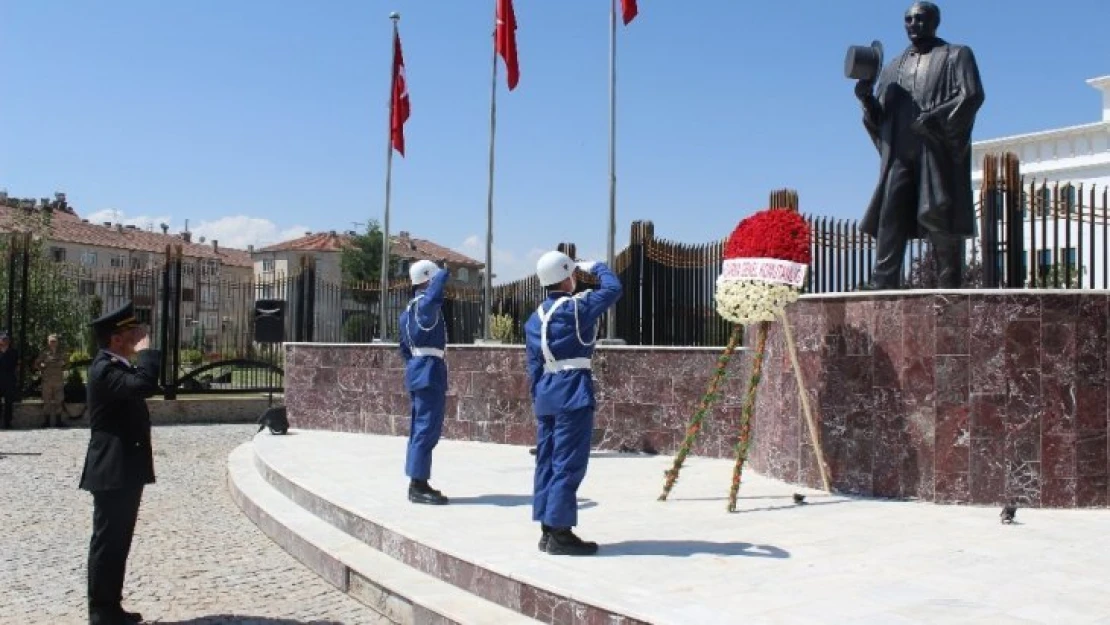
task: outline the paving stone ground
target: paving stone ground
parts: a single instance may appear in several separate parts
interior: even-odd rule
[[[226,483],[226,462],[230,450],[253,436],[255,425],[192,425],[154,428],[155,465],[158,482],[145,490],[124,590],[124,606],[141,612],[148,622],[197,625],[288,625],[316,623],[352,625],[385,623],[375,613],[320,579],[258,530],[230,499]],[[86,623],[86,563],[92,511],[91,495],[77,488],[88,437],[88,429],[0,431],[0,625],[58,625]]]

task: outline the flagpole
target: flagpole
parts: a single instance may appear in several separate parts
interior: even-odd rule
[[[484,290],[483,301],[483,330],[482,337],[483,341],[490,341],[492,273],[493,208],[496,116],[497,68],[497,47],[496,43],[497,21],[496,0],[495,5],[492,53],[492,67],[490,119],[489,156],[487,206],[487,223]]]
[[[616,194],[616,74],[617,0],[611,0],[610,7],[610,61],[609,65],[610,81],[609,89],[610,101],[609,121],[610,125],[609,134],[609,212],[607,244],[607,263],[611,270],[615,270]],[[616,318],[615,311],[611,310],[606,314],[606,338],[601,344],[622,344],[625,342],[616,337]]]
[[[393,157],[392,121],[394,110],[394,93],[396,78],[397,45],[399,13],[393,12],[389,15],[392,23],[390,78],[388,113],[389,130],[387,134],[387,151],[384,214],[382,234],[382,247],[380,273],[379,321],[379,339],[384,342],[387,337],[387,307],[389,276],[389,258],[390,240],[389,236],[390,218],[392,162]]]

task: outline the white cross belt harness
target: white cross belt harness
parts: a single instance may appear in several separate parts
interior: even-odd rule
[[[425,293],[421,293],[411,301],[407,307],[409,314],[409,323],[406,323],[404,329],[409,343],[412,356],[417,357],[433,357],[443,359],[445,354],[443,349],[428,347],[420,347],[412,346],[413,343],[409,326],[414,320],[418,328],[428,333],[435,328],[443,318],[442,311],[432,326],[425,328],[420,323],[417,312],[416,307],[420,299],[424,297]]]
[[[445,352],[441,349],[429,347],[413,347],[409,350],[414,357],[431,357],[444,358]]]
[[[564,296],[554,302],[550,308],[545,312],[541,304],[537,310],[537,314],[541,321],[541,349],[545,360],[544,371],[549,374],[567,371],[584,369],[589,370],[592,366],[591,359],[587,357],[580,357],[557,360],[551,351],[548,343],[547,334],[549,320],[556,309],[568,300],[573,300],[574,306],[576,339],[584,346],[592,346],[596,341],[596,327],[593,339],[588,343],[582,340],[579,326],[577,300],[571,297]]]

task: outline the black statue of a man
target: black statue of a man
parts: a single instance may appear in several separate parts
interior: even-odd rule
[[[976,230],[971,178],[971,136],[975,117],[985,98],[977,64],[970,47],[948,43],[935,35],[940,22],[940,9],[931,2],[916,2],[905,12],[905,26],[911,45],[883,69],[876,83],[861,79],[854,90],[864,107],[864,124],[881,155],[880,179],[860,227],[877,240],[876,261],[869,289],[898,289],[908,240],[928,237],[936,256],[940,289],[961,287],[965,238],[975,235]]]

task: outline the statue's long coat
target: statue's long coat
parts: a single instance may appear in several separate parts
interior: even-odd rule
[[[923,141],[916,230],[911,237],[922,238],[930,231],[969,236],[977,234],[971,178],[971,138],[975,117],[985,98],[977,64],[970,48],[941,41],[931,52],[922,101],[917,102],[924,114],[935,118],[943,136]],[[910,57],[912,48],[908,48],[883,69],[876,85],[876,98],[879,108],[865,111],[864,124],[880,153],[880,175],[878,184],[861,224],[862,230],[875,238],[886,192],[885,186],[894,151],[892,142],[897,140],[894,130],[894,115],[885,110],[892,89],[899,89],[898,78],[901,67]]]

